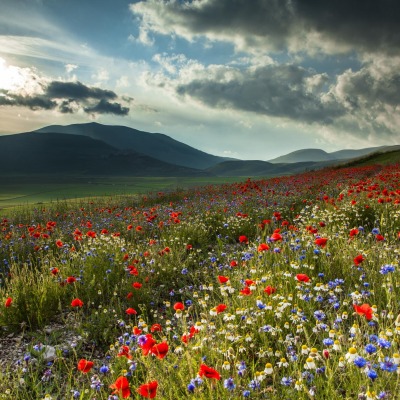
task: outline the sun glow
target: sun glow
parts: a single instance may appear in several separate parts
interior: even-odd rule
[[[15,90],[23,87],[26,82],[26,78],[23,73],[23,69],[13,66],[9,66],[3,58],[0,58],[0,90],[3,89],[9,91]]]

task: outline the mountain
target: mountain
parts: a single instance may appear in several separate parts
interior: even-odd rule
[[[324,150],[318,149],[306,149],[298,150],[276,158],[268,161],[274,163],[293,163],[311,161],[316,162],[336,160],[343,160],[350,159],[363,156],[385,148],[387,146],[382,146],[380,147],[375,147],[365,148],[357,150],[342,150],[330,153],[325,152]]]
[[[168,163],[198,169],[205,169],[213,166],[228,159],[227,158],[215,156],[196,149],[190,146],[175,140],[166,135],[158,133],[150,133],[123,126],[112,126],[95,123],[88,123],[84,124],[76,124],[64,126],[54,125],[45,127],[36,131],[42,133],[58,133],[80,135],[103,141],[105,143],[118,149],[123,151],[132,150]]]
[[[29,132],[14,135],[0,136],[0,175],[31,175],[92,176],[208,176],[207,172],[171,164],[131,150],[122,151],[103,142],[86,136],[57,133],[49,133]]]

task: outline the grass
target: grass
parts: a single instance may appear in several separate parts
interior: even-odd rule
[[[22,206],[3,210],[0,228],[0,334],[5,341],[12,332],[26,345],[17,361],[9,362],[0,377],[0,399],[85,399],[156,398],[169,400],[184,399],[356,399],[396,399],[400,388],[400,274],[399,270],[400,194],[398,187],[399,166],[376,167],[329,169],[294,176],[211,185],[197,187],[201,181],[171,181],[170,190],[157,190],[158,179],[152,181],[152,193],[132,196],[128,193],[106,197],[53,202],[44,205]],[[51,347],[56,352],[53,358],[45,359]]]
[[[235,181],[238,178],[217,178],[195,177],[191,178],[141,177],[125,178],[127,177],[100,178],[96,177],[92,178],[77,178],[72,181],[63,179],[58,180],[53,177],[44,177],[32,179],[28,177],[8,178],[0,178],[1,185],[0,200],[0,210],[21,205],[54,202],[62,200],[88,198],[103,196],[146,194],[150,192],[169,191],[173,191],[178,188],[183,189],[210,184],[218,184]]]

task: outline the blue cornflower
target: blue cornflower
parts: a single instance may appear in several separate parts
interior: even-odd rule
[[[110,369],[109,368],[108,366],[104,365],[102,365],[99,370],[100,373],[104,374],[108,373]]]
[[[372,230],[372,234],[376,235],[380,233],[379,229],[377,228],[373,228]]]
[[[391,346],[391,342],[387,340],[386,340],[383,338],[379,338],[377,342],[378,346],[382,348],[390,348]]]
[[[259,389],[260,387],[260,382],[256,379],[252,379],[254,380],[251,380],[248,386],[252,389],[255,390],[255,389]]]
[[[393,372],[397,371],[397,366],[394,362],[394,360],[387,357],[385,357],[385,361],[384,362],[380,362],[380,368],[385,371],[389,372]]]
[[[194,391],[196,387],[195,388],[194,382],[193,384],[192,382],[188,384],[187,387],[188,391],[190,392],[194,392]]]
[[[353,364],[357,366],[357,367],[361,368],[365,366],[367,362],[363,357],[359,356],[355,358],[353,362],[355,363]]]
[[[292,384],[293,380],[293,378],[289,377],[283,377],[281,380],[281,384],[285,386],[290,386]]]
[[[326,346],[332,346],[334,344],[334,340],[330,338],[327,338],[323,339],[323,344]]]
[[[378,375],[376,371],[372,369],[370,369],[367,373],[368,378],[370,378],[373,382],[378,376]]]
[[[365,350],[368,354],[372,354],[376,352],[377,350],[377,349],[374,345],[370,343],[365,346]]]
[[[380,270],[380,273],[384,275],[389,274],[387,273],[393,272],[395,271],[395,267],[393,265],[389,264],[386,264],[382,266]]]
[[[246,390],[244,391],[243,392],[243,397],[247,397],[246,398],[250,396],[251,394],[251,392],[247,390]]]
[[[233,391],[235,389],[236,385],[234,383],[233,378],[229,378],[224,380],[224,387],[230,391]]]
[[[188,269],[187,268],[183,268],[181,271],[182,274],[184,275],[188,274]]]
[[[377,343],[378,339],[378,336],[373,334],[369,336],[369,338],[370,342],[375,343]]]

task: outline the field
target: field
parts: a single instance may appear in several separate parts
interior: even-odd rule
[[[0,399],[136,399],[151,398],[173,400],[192,398],[198,400],[249,398],[254,399],[400,399],[400,164],[326,169],[293,176],[210,185],[217,182],[172,181],[165,187],[165,179],[143,180],[120,180],[112,189],[114,196],[94,198],[95,194],[108,194],[107,182],[82,183],[79,189],[64,182],[46,184],[36,198],[29,183],[21,189],[9,183],[0,225],[0,363]],[[13,207],[17,197],[29,194],[27,202],[54,202]]]
[[[20,176],[16,177],[0,177],[1,192],[0,193],[0,216],[4,209],[17,206],[50,202],[54,202],[72,199],[90,198],[101,196],[135,195],[139,194],[143,195],[153,192],[166,191],[170,192],[175,190],[210,184],[218,184],[235,181],[238,178],[198,177],[169,177],[106,177],[102,178],[98,177],[81,177],[65,179],[48,176],[33,179],[29,176],[23,177]]]

